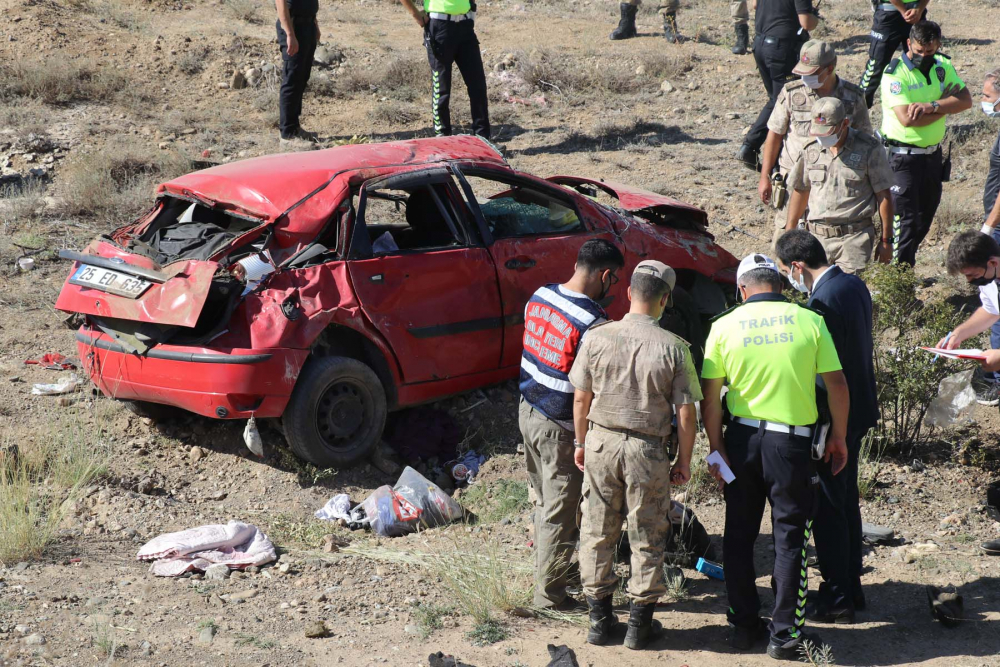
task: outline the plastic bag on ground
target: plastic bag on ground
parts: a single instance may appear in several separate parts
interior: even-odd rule
[[[30,392],[34,395],[58,395],[76,392],[81,387],[82,383],[77,374],[73,373],[66,377],[62,378],[58,383],[50,384],[35,384]]]
[[[385,485],[375,490],[360,506],[368,519],[373,532],[381,536],[394,537],[450,523],[463,517],[463,509],[443,491],[411,467],[406,467],[394,487]]]
[[[937,397],[930,403],[925,418],[927,424],[936,427],[947,427],[970,422],[973,409],[976,403],[976,394],[970,383],[975,370],[968,370],[945,377],[940,383]]]
[[[342,519],[349,522],[352,521],[350,513],[350,500],[348,495],[342,493],[336,495],[326,502],[324,507],[315,512],[315,516],[319,519],[323,520],[334,521],[338,519]]]

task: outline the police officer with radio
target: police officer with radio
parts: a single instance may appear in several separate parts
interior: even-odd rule
[[[972,104],[971,94],[957,74],[948,56],[940,53],[941,31],[937,23],[922,21],[913,26],[907,44],[907,52],[892,61],[885,69],[881,83],[882,123],[881,135],[889,153],[889,162],[894,174],[894,184],[891,189],[894,210],[893,229],[893,259],[914,266],[918,247],[928,233],[941,198],[943,181],[947,180],[949,171],[942,156],[941,143],[946,131],[946,117],[970,109]]]
[[[818,26],[819,16],[811,0],[758,0],[755,9],[755,35],[752,51],[761,78],[769,98],[737,153],[737,159],[751,169],[760,170],[759,152],[767,135],[767,123],[771,115],[777,97],[783,87],[792,77],[792,70],[798,62],[802,44],[809,40],[808,31]]]
[[[805,546],[809,539],[815,506],[816,460],[832,461],[832,474],[839,474],[847,462],[846,438],[850,396],[848,386],[830,333],[820,313],[789,302],[782,294],[782,279],[773,260],[757,253],[744,258],[737,271],[737,286],[744,303],[716,318],[708,337],[702,375],[702,415],[712,452],[718,452],[735,476],[725,487],[726,514],[723,544],[731,645],[738,650],[749,650],[757,640],[770,636],[767,654],[776,659],[796,660],[804,638],[820,645],[818,639],[803,634],[807,590]],[[775,555],[774,563],[775,605],[769,627],[759,617],[760,608],[753,554],[766,501],[770,501]],[[817,374],[825,382],[832,421],[828,434],[820,424],[816,401]],[[720,393],[728,381],[726,403],[731,419],[723,437],[723,408]],[[709,471],[720,481],[724,478],[720,465],[712,464]]]
[[[884,68],[888,65],[895,53],[908,37],[912,26],[926,17],[926,10],[929,0],[892,0],[888,2],[872,0],[874,12],[868,61],[860,83],[865,92],[865,99],[869,109],[873,106],[875,95],[879,88]]]
[[[457,65],[468,89],[472,119],[472,130],[477,135],[489,139],[491,134],[489,119],[486,82],[478,39],[475,30],[476,4],[474,0],[424,0],[423,9],[417,9],[411,0],[399,0],[424,31],[424,40],[432,75],[432,97],[434,130],[436,136],[448,136],[452,134],[450,111],[450,101],[452,84],[452,64]]]

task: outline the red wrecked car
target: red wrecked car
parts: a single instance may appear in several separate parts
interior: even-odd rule
[[[280,418],[288,443],[297,455],[321,467],[347,466],[366,456],[379,440],[388,411],[424,403],[515,377],[520,365],[525,302],[537,287],[569,278],[579,247],[588,239],[603,237],[623,248],[627,263],[625,277],[641,259],[656,258],[675,268],[694,320],[724,310],[738,261],[708,235],[706,212],[660,195],[616,184],[565,176],[544,179],[512,169],[493,145],[477,137],[458,136],[338,147],[320,151],[269,156],[207,168],[159,185],[154,207],[136,221],[90,243],[82,252],[62,251],[61,256],[74,262],[55,307],[84,317],[76,336],[84,368],[105,395],[130,401],[139,410],[172,406],[217,419]],[[609,313],[617,319],[627,311],[624,279],[610,294]]]

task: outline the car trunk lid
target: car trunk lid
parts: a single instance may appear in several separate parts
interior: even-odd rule
[[[708,223],[707,213],[700,208],[681,202],[670,197],[631,186],[613,182],[572,176],[552,176],[549,180],[554,183],[576,189],[582,186],[589,186],[600,190],[617,200],[620,208],[648,220],[654,224],[679,228],[707,229]]]

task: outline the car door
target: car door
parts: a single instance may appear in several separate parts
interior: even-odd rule
[[[449,172],[436,168],[366,182],[356,196],[357,217],[351,233],[348,267],[362,311],[389,342],[399,363],[405,383],[425,382],[497,369],[503,336],[499,290],[492,258],[475,231]]]
[[[495,265],[499,281],[504,323],[503,349],[500,363],[502,367],[518,365],[521,358],[525,304],[536,289],[546,284],[563,282],[571,278],[579,249],[588,239],[603,238],[619,246],[610,230],[599,222],[582,216],[572,194],[545,181],[506,170],[463,166],[460,170],[464,193],[479,223]]]

